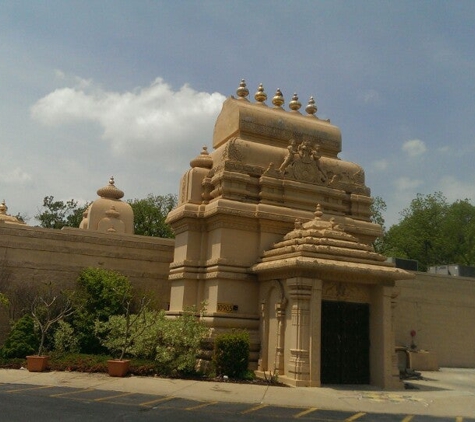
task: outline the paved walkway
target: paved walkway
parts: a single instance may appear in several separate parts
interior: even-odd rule
[[[422,372],[424,380],[410,382],[416,389],[396,391],[383,391],[366,386],[361,388],[350,386],[315,388],[302,388],[267,386],[187,380],[166,379],[155,377],[138,377],[112,378],[105,374],[93,374],[74,372],[57,372],[31,373],[25,370],[0,369],[0,383],[58,386],[139,393],[182,398],[201,401],[212,401],[233,402],[282,406],[303,407],[369,413],[390,413],[412,415],[450,416],[461,422],[464,417],[475,418],[475,369],[444,369],[437,372]]]

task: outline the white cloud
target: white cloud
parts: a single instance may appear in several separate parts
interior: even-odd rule
[[[11,186],[14,185],[26,185],[32,183],[32,177],[29,173],[25,171],[20,167],[16,167],[10,171],[3,172],[0,176],[0,180],[2,184]]]
[[[211,142],[214,124],[225,97],[219,93],[197,92],[187,84],[175,91],[159,77],[150,86],[122,93],[105,91],[93,85],[92,81],[77,78],[75,86],[57,89],[39,100],[31,108],[32,117],[44,125],[57,126],[75,122],[94,122],[99,124],[102,130],[102,138],[109,142],[114,153],[119,156],[130,156],[136,158],[154,158],[160,164],[170,167],[173,162],[179,161],[180,150],[187,150],[186,160],[190,161],[190,146],[196,145],[196,156],[199,152],[198,146]]]
[[[381,103],[381,100],[380,95],[378,91],[374,89],[371,89],[364,91],[360,96],[362,100],[365,104],[372,104],[377,105]]]
[[[402,150],[407,153],[410,157],[415,157],[420,155],[426,152],[427,149],[425,144],[422,140],[416,139],[412,139],[414,140],[409,140],[403,143]]]
[[[380,160],[374,161],[372,164],[373,168],[377,171],[383,171],[389,168],[389,163],[387,159],[382,159]]]
[[[422,180],[410,178],[405,176],[399,178],[395,180],[394,185],[398,191],[412,191],[417,188],[423,185],[424,182]]]
[[[475,194],[473,190],[474,180],[460,180],[453,176],[445,176],[440,179],[439,185],[439,189],[444,195],[450,203],[459,200],[468,199],[475,200]]]

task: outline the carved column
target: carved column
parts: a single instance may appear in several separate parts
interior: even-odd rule
[[[281,302],[275,305],[275,309],[277,321],[277,340],[275,357],[274,366],[274,370],[279,374],[284,374],[284,356],[285,334],[285,326],[286,306],[287,302],[285,298]]]
[[[289,289],[289,296],[291,300],[291,328],[290,359],[288,371],[286,372],[296,386],[307,386],[310,382],[310,315],[310,302],[312,294],[313,280],[308,278],[298,277],[287,279],[287,285]]]
[[[315,387],[319,387],[321,384],[320,377],[321,379],[321,320],[322,298],[323,281],[318,279],[317,279],[312,282],[314,282],[312,294],[310,302],[310,307],[311,311],[310,315],[311,321],[310,320],[311,327],[310,350],[310,386]]]

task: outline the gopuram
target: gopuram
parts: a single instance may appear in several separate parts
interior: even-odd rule
[[[371,199],[362,167],[337,157],[341,150],[341,133],[338,127],[316,117],[317,106],[311,96],[303,114],[297,94],[293,96],[286,112],[282,93],[278,89],[269,106],[264,88],[260,85],[251,103],[246,85],[242,80],[236,96],[226,99],[215,125],[212,153],[204,147],[200,155],[191,161],[190,168],[181,179],[178,207],[169,214],[167,220],[176,233],[175,248],[169,278],[171,283],[170,314],[178,313],[187,307],[206,303],[205,320],[214,334],[231,329],[247,329],[251,336],[252,348],[251,363],[258,372],[277,375],[280,381],[297,386],[319,386],[323,384],[370,384],[385,388],[400,387],[395,348],[393,310],[396,294],[394,281],[413,278],[412,274],[396,268],[373,250],[371,244],[381,233],[381,227],[371,222]]]

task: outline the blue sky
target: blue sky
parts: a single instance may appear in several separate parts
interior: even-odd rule
[[[179,1],[20,1],[2,0],[0,6],[0,200],[5,198],[10,214],[22,213],[34,217],[47,194],[59,199],[93,200],[112,174],[127,198],[142,198],[149,194],[177,193],[179,178],[205,144],[211,149],[214,122],[224,99],[234,94],[241,78],[245,79],[252,94],[262,82],[269,97],[280,87],[288,104],[295,91],[304,104],[310,96],[315,96],[319,117],[328,118],[343,131],[343,151],[339,157],[362,165],[366,173],[366,182],[374,196],[381,196],[389,206],[385,216],[388,226],[397,222],[400,213],[418,193],[426,194],[441,190],[450,201],[467,198],[475,202],[475,1],[278,1]]]

